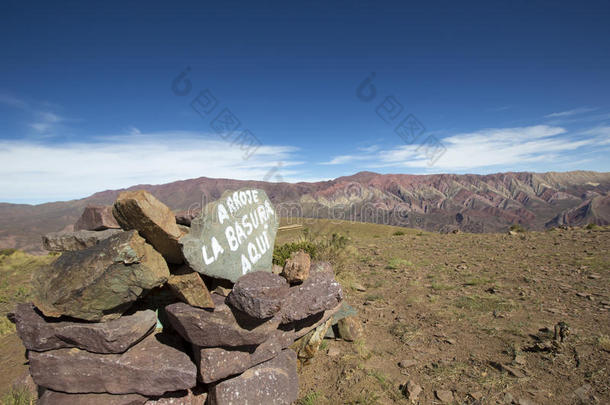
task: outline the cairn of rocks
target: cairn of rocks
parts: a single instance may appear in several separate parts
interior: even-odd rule
[[[39,388],[39,404],[103,404],[107,405],[164,404],[290,404],[298,398],[297,358],[310,358],[316,353],[323,338],[341,333],[348,341],[361,332],[353,321],[354,311],[344,303],[341,286],[335,281],[332,265],[325,262],[311,262],[307,253],[294,253],[278,275],[272,272],[272,254],[278,222],[274,208],[264,191],[251,188],[226,192],[195,217],[185,221],[183,214],[177,219],[169,208],[145,191],[122,192],[112,207],[88,206],[76,224],[75,231],[49,234],[43,237],[43,245],[49,250],[63,253],[53,263],[36,271],[32,279],[35,295],[32,303],[20,304],[10,316],[25,347],[32,378]]]

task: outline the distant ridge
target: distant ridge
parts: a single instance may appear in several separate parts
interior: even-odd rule
[[[362,172],[328,181],[309,183],[276,183],[257,181],[245,181],[202,177],[159,185],[136,185],[128,189],[145,189],[176,211],[201,206],[202,194],[208,201],[218,198],[224,190],[246,187],[257,187],[265,190],[283,216],[321,217],[390,224],[445,232],[457,229],[467,232],[492,232],[505,231],[511,224],[519,223],[527,228],[541,230],[547,227],[562,225],[610,224],[610,173],[584,171],[539,173],[512,172],[483,175],[436,174],[432,175],[382,174]],[[87,204],[110,205],[122,190],[106,190],[78,200],[31,205],[0,203],[0,248],[17,248],[32,252],[41,252],[40,234],[69,229]]]

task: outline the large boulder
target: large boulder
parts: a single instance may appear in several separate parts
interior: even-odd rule
[[[192,220],[189,233],[180,239],[185,260],[192,269],[212,277],[225,279],[234,282],[244,274],[255,271],[271,271],[274,241],[279,223],[279,219],[271,202],[263,190],[255,189],[243,189],[236,191],[226,191],[219,200],[209,203],[197,218]]]
[[[211,383],[222,379],[232,375],[239,374],[252,367],[276,356],[284,349],[289,347],[293,342],[292,336],[288,333],[284,333],[278,330],[273,333],[269,339],[258,346],[254,346],[246,348],[239,348],[233,349],[217,347],[211,348],[201,348],[194,345],[195,362],[199,371],[198,379],[204,383]]]
[[[112,207],[108,206],[104,206],[88,205],[81,216],[74,225],[74,231],[84,230],[93,231],[100,231],[108,229],[120,229],[120,227],[112,213]]]
[[[114,204],[113,211],[114,216],[123,230],[136,230],[159,252],[163,255],[169,263],[183,263],[183,257],[178,242],[183,233],[177,225],[174,215],[170,209],[151,194],[143,190],[137,191],[125,191],[120,194]]]
[[[42,352],[29,352],[30,369],[34,380],[38,385],[57,391],[69,393],[100,393],[123,394],[137,393],[148,396],[159,396],[167,392],[187,389],[195,387],[197,369],[186,353],[170,345],[176,343],[167,341],[168,337],[160,334],[149,336],[122,354],[97,354],[74,348],[70,349],[60,349]]]
[[[167,283],[170,288],[180,300],[192,306],[203,308],[207,308],[214,309],[214,304],[211,295],[207,287],[198,273],[191,270],[185,266],[183,266],[171,275]]]
[[[148,398],[138,394],[132,394],[116,395],[105,393],[94,393],[72,394],[54,391],[47,388],[35,404],[40,405],[64,405],[68,404],[73,405],[140,405],[145,404]]]
[[[266,321],[261,321],[230,307],[224,303],[225,298],[212,293],[215,306],[214,310],[207,310],[193,307],[183,303],[177,303],[166,306],[165,311],[172,326],[184,339],[193,344],[202,347],[227,347],[257,345],[267,340],[279,324],[279,319],[272,318]]]
[[[296,366],[296,355],[294,351],[288,349],[282,351],[277,357],[253,367],[236,377],[225,380],[211,387],[209,393],[211,405],[247,404],[291,404],[297,400],[299,387]]]
[[[165,283],[169,277],[169,270],[165,261],[135,230],[116,234],[94,246],[84,250],[64,253],[54,262],[35,271],[32,281],[35,293],[34,304],[45,316],[56,317],[64,315],[91,321],[104,321],[117,318],[124,312],[146,291]]]
[[[106,229],[108,230],[98,231],[82,230],[71,232],[56,232],[47,234],[42,237],[43,246],[46,250],[58,252],[84,250],[85,249],[95,245],[104,240],[122,231],[118,229]]]
[[[131,315],[126,315],[111,321],[99,323],[64,321],[48,321],[30,304],[19,304],[9,317],[16,325],[17,332],[27,350],[36,351],[45,351],[54,349],[75,347],[95,353],[122,353],[153,331],[157,321],[156,313],[151,310],[139,311]]]
[[[284,303],[280,312],[282,319],[281,323],[287,323],[305,318],[320,312],[334,308],[342,301],[343,295],[341,286],[334,278],[334,273],[331,265],[325,262],[318,262],[310,269],[310,275],[302,284],[291,287],[287,298]]]
[[[263,319],[271,317],[279,311],[289,291],[289,286],[284,278],[272,273],[266,272],[258,271],[244,275],[238,279],[228,297],[227,302],[234,307],[246,313],[251,316],[259,319]]]

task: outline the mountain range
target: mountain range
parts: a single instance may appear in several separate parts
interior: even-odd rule
[[[584,171],[539,173],[512,172],[483,175],[434,174],[430,175],[386,174],[362,172],[328,181],[292,183],[232,180],[201,177],[159,185],[137,185],[127,189],[146,189],[175,211],[197,211],[208,202],[218,198],[226,190],[252,187],[264,189],[282,217],[326,218],[370,222],[419,228],[431,231],[504,232],[513,224],[519,224],[528,229],[537,230],[563,225],[610,224],[610,173]],[[33,205],[0,203],[0,248],[16,248],[35,253],[42,252],[41,235],[49,232],[70,230],[87,205],[111,205],[122,190],[106,190],[82,199]]]

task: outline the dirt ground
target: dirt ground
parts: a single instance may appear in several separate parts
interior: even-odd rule
[[[350,237],[354,252],[339,271],[347,302],[357,309],[364,324],[364,338],[353,343],[327,339],[322,353],[300,368],[301,404],[363,404],[410,403],[400,390],[408,381],[423,388],[415,403],[604,404],[610,402],[610,228],[555,230],[510,234],[437,234],[391,227],[351,223],[309,225],[315,232],[343,232]],[[564,342],[554,340],[554,326],[564,321]],[[297,229],[279,237],[285,241],[297,237]]]
[[[364,336],[353,343],[326,339],[319,354],[300,368],[300,404],[367,404],[410,403],[401,390],[407,382],[422,389],[415,403],[425,404],[444,403],[519,404],[609,404],[610,397],[610,228],[556,230],[510,234],[438,234],[387,226],[345,222],[309,221],[305,225],[311,234],[325,235],[340,232],[350,238],[346,256],[337,264],[337,278],[343,283],[346,301],[357,309],[364,326]],[[21,257],[19,263],[0,262],[0,307],[2,318],[15,302],[27,300],[29,273],[38,261],[49,261],[50,257],[35,259]],[[4,324],[0,338],[0,394],[6,392],[14,379],[26,370],[23,347],[9,325]],[[296,226],[279,232],[277,243],[295,240],[303,234],[304,227]],[[564,342],[553,340],[554,326],[562,321]]]

